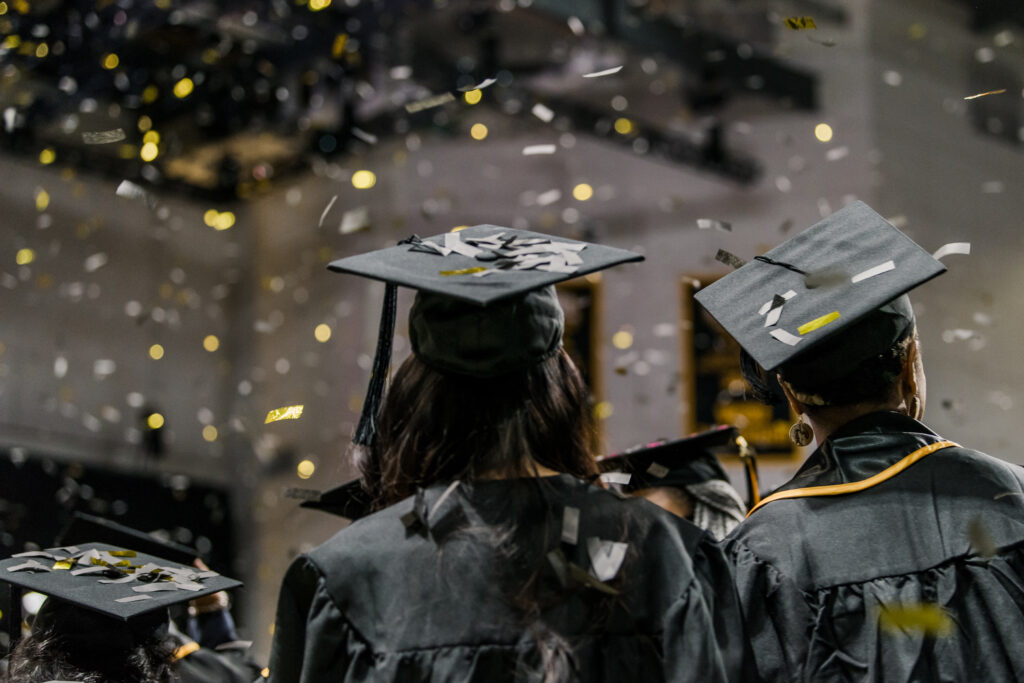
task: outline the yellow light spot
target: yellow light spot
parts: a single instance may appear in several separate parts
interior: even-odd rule
[[[210,227],[214,227],[215,222],[220,212],[215,209],[208,209],[204,214],[204,221],[206,225]]]
[[[287,419],[299,419],[302,414],[304,405],[293,405],[276,409],[269,411],[264,424]]]
[[[368,189],[373,187],[376,183],[376,176],[372,171],[366,170],[357,170],[353,175],[351,181],[353,186],[357,189]]]
[[[6,2],[0,2],[0,15],[5,15],[8,11],[8,6]]]
[[[474,105],[480,102],[482,98],[482,91],[479,89],[475,89],[464,93],[464,101],[470,105]]]
[[[332,331],[330,326],[322,322],[321,324],[317,325],[314,331],[314,335],[317,341],[323,343],[328,341],[332,335]]]
[[[36,195],[35,201],[37,210],[41,212],[44,211],[48,208],[50,201],[50,194],[44,189],[38,189]]]
[[[41,164],[46,165],[53,163],[56,159],[56,155],[55,151],[51,148],[44,148],[40,153],[39,160]]]
[[[634,341],[632,333],[626,330],[619,330],[613,335],[612,342],[615,347],[622,350],[630,348]]]
[[[332,47],[332,52],[331,50],[332,57],[336,59],[342,56],[348,37],[346,34],[341,33],[336,35]]]
[[[174,95],[180,99],[188,97],[194,91],[194,83],[190,78],[186,77],[180,80],[174,85],[173,90]]]
[[[634,125],[630,119],[623,117],[619,117],[614,123],[614,128],[616,132],[622,135],[628,135],[634,131]]]
[[[486,138],[488,134],[488,129],[484,124],[480,123],[476,123],[471,127],[470,132],[471,137],[476,140],[482,140]]]
[[[21,42],[19,36],[11,34],[7,36],[4,40],[3,47],[10,49],[17,49]]]
[[[18,250],[16,254],[16,261],[17,265],[25,265],[29,264],[35,260],[35,253],[32,249],[26,248]]]
[[[234,213],[226,210],[225,212],[221,212],[214,218],[212,227],[216,230],[221,231],[229,229],[234,226],[236,219]]]
[[[116,54],[112,53],[107,53],[104,57],[102,61],[102,65],[104,69],[111,70],[116,69],[119,64],[119,58]]]
[[[156,85],[150,84],[143,89],[142,96],[142,102],[146,104],[153,103],[157,98],[159,94],[159,89]],[[143,117],[147,119],[149,117]]]
[[[147,130],[143,137],[143,142],[148,144],[150,143],[155,144],[159,144],[161,139],[158,131],[152,130]]]
[[[147,416],[147,425],[150,429],[154,430],[162,428],[165,423],[165,419],[160,413],[154,412]]]
[[[908,28],[908,35],[911,40],[918,40],[924,38],[927,34],[928,29],[924,24],[916,23],[910,25]]]
[[[822,142],[830,142],[833,136],[833,130],[831,126],[825,123],[820,123],[815,126],[814,133],[817,139]]]
[[[215,441],[218,437],[218,432],[217,428],[212,425],[205,425],[202,430],[202,436],[207,442],[211,442]]]
[[[152,359],[157,360],[163,358],[164,354],[164,348],[159,344],[153,344],[149,349],[149,354]]]
[[[311,477],[315,471],[315,465],[312,461],[305,459],[300,462],[297,467],[297,473],[300,478],[307,479]]]
[[[121,144],[118,150],[118,154],[120,158],[125,159],[131,159],[136,156],[137,152],[136,146],[131,144]]]
[[[210,352],[214,352],[218,350],[220,344],[219,340],[217,336],[212,334],[206,336],[203,341],[203,346],[206,351]]]
[[[580,183],[574,187],[572,193],[574,198],[579,201],[586,201],[593,197],[593,190],[592,186],[586,183]]]
[[[270,672],[269,668],[265,666],[265,668],[261,670],[261,676],[264,678],[269,678]],[[273,635],[273,625],[271,625],[271,635]]]
[[[601,401],[594,406],[593,413],[596,420],[604,420],[610,417],[614,411],[612,404],[607,401]]]
[[[47,43],[40,43],[37,47],[35,53],[36,57],[41,59],[47,56],[49,52],[49,49]]]
[[[312,11],[319,11],[324,9],[330,6],[332,0],[309,0],[309,9]]]
[[[151,162],[159,155],[159,149],[157,144],[150,142],[146,142],[141,149],[139,155],[142,160],[146,162]]]

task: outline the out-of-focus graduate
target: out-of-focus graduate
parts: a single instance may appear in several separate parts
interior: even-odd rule
[[[324,544],[297,559],[283,579],[269,670],[272,682],[449,680],[470,681],[722,681],[727,676],[709,608],[684,540],[688,523],[656,507],[592,484],[600,474],[591,451],[590,407],[581,377],[562,347],[563,315],[553,284],[641,257],[631,252],[524,231],[483,225],[337,261],[331,268],[389,282],[371,385],[356,436],[370,514],[361,517]],[[384,396],[384,379],[389,364],[396,284],[418,289],[408,320],[413,354],[402,364]],[[359,514],[337,499],[325,494],[321,507]]]
[[[925,379],[914,314],[906,292],[944,272],[946,267],[863,203],[857,201],[700,291],[695,297],[742,346],[744,373],[759,395],[784,399],[801,418],[790,432],[795,444],[817,446],[792,479],[758,503],[726,540],[760,676],[771,681],[911,681],[1022,680],[1024,672],[1024,550],[1024,469],[943,439],[921,422],[925,407]]]

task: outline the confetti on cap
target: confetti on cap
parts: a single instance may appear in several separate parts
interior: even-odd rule
[[[283,420],[296,419],[300,418],[302,414],[304,405],[293,405],[272,410],[268,412],[265,422],[265,424]]]

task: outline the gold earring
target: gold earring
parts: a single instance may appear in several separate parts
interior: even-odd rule
[[[814,440],[814,433],[812,428],[808,423],[804,421],[804,416],[801,414],[797,422],[790,427],[789,434],[789,438],[796,446],[803,447],[808,445]]]

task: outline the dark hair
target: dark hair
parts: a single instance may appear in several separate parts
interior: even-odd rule
[[[816,405],[835,406],[851,405],[871,400],[885,400],[892,391],[908,359],[909,345],[916,336],[912,327],[909,333],[881,353],[861,361],[840,377],[823,381],[812,371],[815,349],[795,360],[780,367],[778,373],[794,392],[815,400],[800,400],[812,408]],[[778,403],[785,399],[774,376],[766,372],[745,351],[741,351],[741,370],[755,398],[766,403]]]
[[[65,648],[59,635],[50,630],[33,633],[18,643],[8,658],[8,671],[3,683],[41,683],[55,680],[88,683],[167,683],[171,681],[171,658],[174,651],[174,642],[166,638],[155,637],[147,640],[126,653],[119,653],[115,656],[94,653],[85,659],[75,656]]]
[[[388,506],[413,494],[417,488],[455,479],[474,479],[491,473],[526,476],[531,475],[530,458],[539,465],[585,479],[594,479],[599,474],[591,449],[593,430],[587,390],[576,367],[563,349],[555,355],[521,372],[485,379],[442,373],[431,368],[414,355],[409,357],[395,374],[378,417],[374,443],[360,464],[366,488],[377,497],[376,507]]]

